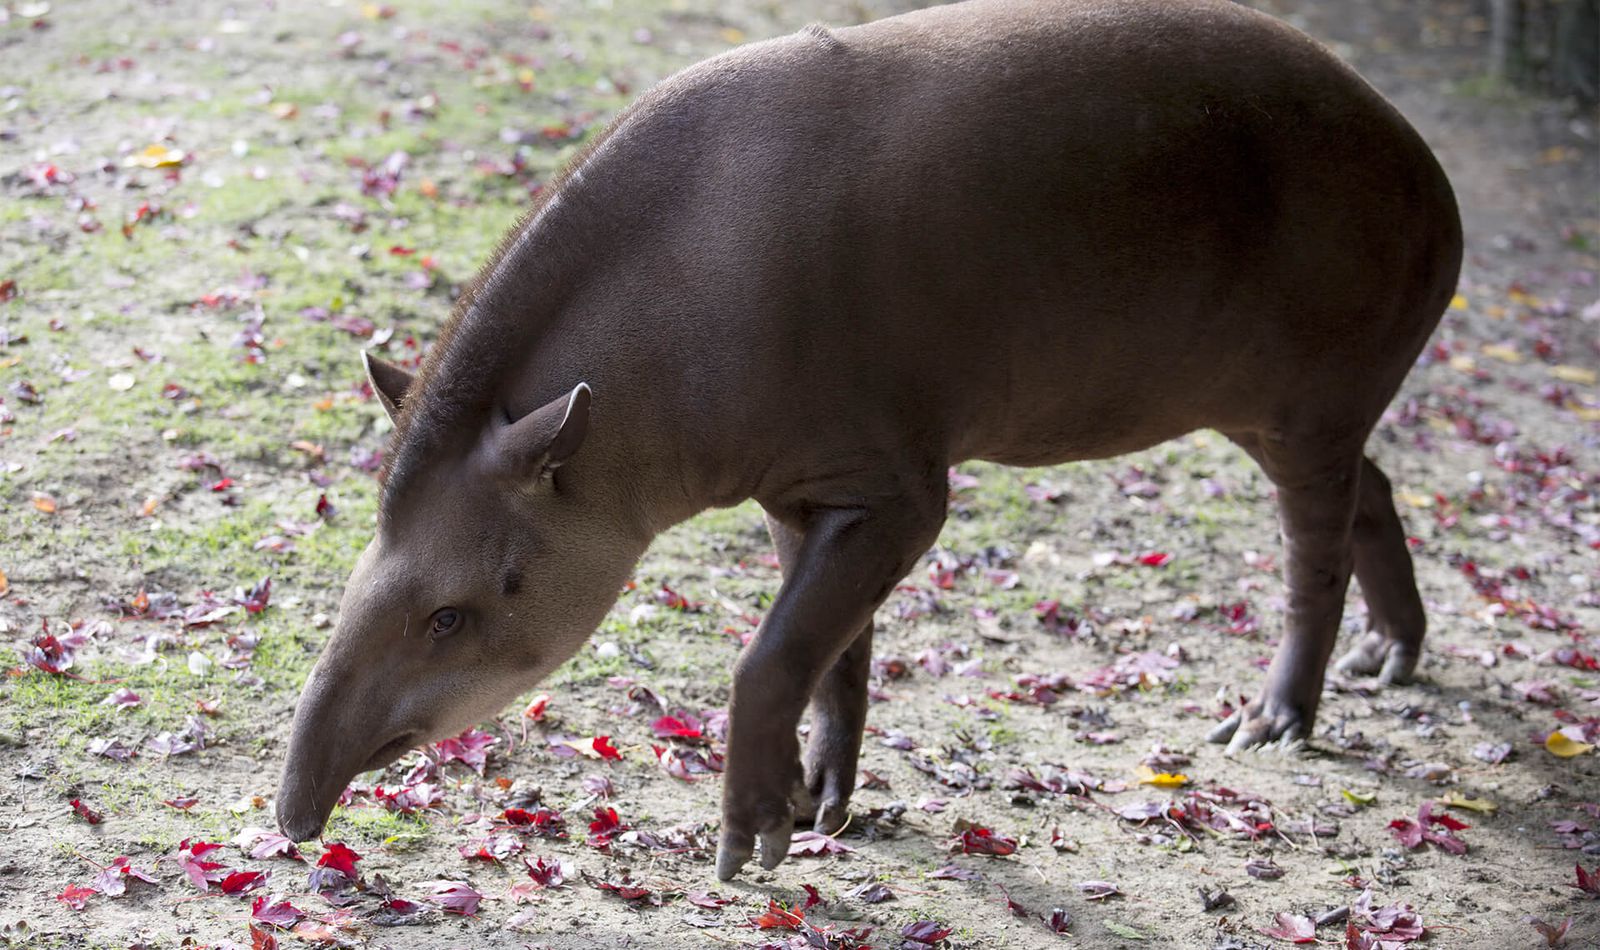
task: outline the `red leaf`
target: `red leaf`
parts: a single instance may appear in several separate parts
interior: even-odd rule
[[[192,885],[202,892],[209,892],[211,882],[220,879],[229,872],[219,863],[202,859],[204,855],[223,847],[219,844],[185,839],[179,843],[176,859],[179,865]]]
[[[499,738],[474,727],[468,729],[456,737],[442,740],[432,747],[442,764],[459,761],[480,775],[484,774],[489,749],[500,742]]]
[[[835,838],[813,831],[796,832],[792,837],[788,853],[790,857],[831,855],[835,854],[850,853],[855,849],[838,842]]]
[[[484,860],[498,863],[523,849],[523,843],[514,836],[508,834],[492,835],[476,839],[462,845],[458,849],[463,858],[470,860]]]
[[[252,919],[272,926],[288,928],[305,916],[303,912],[289,903],[287,899],[279,899],[274,896],[261,895],[253,901],[251,912]]]
[[[1453,831],[1467,829],[1472,827],[1447,813],[1434,814],[1432,810],[1433,801],[1424,801],[1419,810],[1419,817],[1428,823],[1437,824]]]
[[[226,875],[218,884],[224,894],[234,894],[243,893],[265,884],[270,872],[254,871],[235,871]]]
[[[614,808],[608,807],[597,807],[594,812],[595,819],[589,823],[589,835],[587,842],[590,846],[603,850],[609,847],[613,836],[629,829],[627,825],[622,822]]]
[[[445,912],[464,916],[475,916],[483,895],[465,882],[442,880],[437,880],[428,884],[437,901]]]
[[[500,818],[509,826],[528,829],[545,837],[565,837],[564,819],[559,813],[547,808],[542,807],[532,812],[522,808],[509,808],[504,810]]]
[[[802,906],[802,909],[809,909],[814,906],[825,903],[819,892],[813,885],[807,884],[802,884],[802,888],[806,891],[807,897]]]
[[[252,615],[260,613],[265,610],[270,599],[272,579],[268,577],[258,582],[248,591],[235,598],[235,602],[244,607],[247,613]]]
[[[355,863],[362,859],[360,855],[341,843],[335,842],[327,844],[327,850],[318,858],[317,867],[322,868],[331,868],[338,871],[353,881],[357,878]]]
[[[95,889],[75,884],[69,884],[61,894],[57,895],[56,899],[66,904],[74,910],[83,910],[89,897],[96,893]]]
[[[686,721],[670,716],[663,716],[653,721],[651,727],[654,736],[658,738],[676,738],[688,740],[699,740],[703,738],[701,729],[690,721]]]
[[[250,928],[251,938],[251,950],[277,950],[278,946],[276,937],[270,932],[252,924]]]
[[[131,865],[127,856],[118,856],[97,875],[89,887],[106,896],[115,898],[124,894],[126,890],[126,879],[130,877],[149,883],[156,883],[156,880],[149,872]]]
[[[1315,924],[1310,918],[1283,912],[1276,914],[1275,927],[1259,931],[1266,935],[1299,944],[1315,942]]]
[[[973,825],[960,831],[951,843],[951,851],[958,850],[965,854],[986,854],[994,856],[1008,856],[1017,850],[1017,840],[997,835],[989,829],[982,826]]]
[[[660,904],[659,898],[648,889],[635,883],[625,877],[621,881],[615,882],[600,880],[591,880],[592,885],[596,888],[629,901],[646,900],[653,904]]]
[[[1592,897],[1600,898],[1600,864],[1594,870],[1586,872],[1582,865],[1579,863],[1575,865],[1576,882],[1573,886]]]
[[[1160,567],[1165,565],[1170,562],[1171,558],[1170,554],[1162,552],[1149,552],[1138,556],[1137,560],[1140,564],[1153,567]]]
[[[786,908],[775,900],[770,899],[766,912],[748,918],[750,923],[758,929],[776,929],[799,930],[804,926],[804,910],[800,907]]]
[[[73,809],[76,813],[91,825],[95,825],[103,822],[103,815],[91,809],[79,799],[75,798],[69,801]]]
[[[549,888],[557,887],[564,883],[569,873],[567,866],[557,858],[547,862],[542,858],[523,858],[531,879],[542,887]]]
[[[718,909],[734,902],[734,900],[721,897],[712,892],[702,891],[697,891],[686,894],[685,899],[693,905],[708,909]]]
[[[953,928],[949,928],[930,920],[920,920],[903,926],[900,935],[910,944],[921,944],[925,946],[932,947],[953,933]]]
[[[31,645],[25,656],[30,665],[47,673],[58,675],[64,674],[73,664],[72,651],[61,643],[55,636],[48,633],[41,633],[31,641]]]

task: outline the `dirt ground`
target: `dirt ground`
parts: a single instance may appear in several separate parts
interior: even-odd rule
[[[1600,946],[1600,883],[1583,887],[1600,847],[1600,665],[1590,635],[1600,620],[1600,168],[1595,114],[1503,90],[1480,76],[1485,24],[1474,3],[1269,0],[1260,5],[1334,46],[1414,121],[1455,181],[1469,235],[1459,297],[1371,443],[1406,519],[1432,629],[1418,684],[1396,689],[1331,677],[1314,739],[1302,753],[1225,757],[1201,738],[1223,709],[1258,689],[1283,611],[1271,486],[1225,439],[1203,432],[1122,460],[1029,471],[962,465],[941,543],[881,609],[869,736],[851,826],[780,867],[717,886],[712,871],[727,671],[779,580],[755,507],[710,512],[660,538],[591,646],[480,733],[361,779],[318,845],[293,859],[265,836],[295,695],[328,629],[347,570],[370,534],[386,421],[362,384],[358,347],[411,361],[531,192],[632,96],[675,69],[733,44],[821,22],[858,23],[914,4],[684,0],[525,2],[6,2],[0,20],[0,669],[0,945],[34,947],[757,947],[1258,947],[1303,942],[1349,946],[1545,947],[1535,917],[1576,947]],[[604,734],[621,758],[590,758],[572,747]],[[1352,587],[1345,638],[1363,628],[1364,606]],[[628,829],[589,826],[608,807]],[[361,856],[345,876],[336,841]]]

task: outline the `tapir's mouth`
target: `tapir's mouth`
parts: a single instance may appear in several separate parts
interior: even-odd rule
[[[409,731],[382,745],[357,771],[364,772],[384,767],[397,759],[409,749],[415,745],[421,733],[414,731]]]

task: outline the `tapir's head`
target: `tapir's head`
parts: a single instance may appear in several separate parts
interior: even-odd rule
[[[343,789],[357,773],[385,765],[420,743],[449,735],[493,715],[576,651],[605,615],[643,546],[623,535],[591,492],[576,484],[584,466],[574,463],[588,431],[590,390],[584,384],[515,421],[488,419],[481,432],[464,433],[405,473],[404,485],[386,485],[376,535],[357,561],[342,598],[337,626],[302,691],[277,798],[277,820],[288,837],[301,841],[318,835]],[[408,372],[371,359],[368,372],[383,407],[394,417],[413,380]]]

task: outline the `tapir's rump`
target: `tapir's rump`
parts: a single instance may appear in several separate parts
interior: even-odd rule
[[[292,836],[315,833],[353,772],[492,713],[579,648],[656,532],[705,508],[754,498],[766,509],[785,582],[734,673],[719,874],[735,874],[760,840],[768,867],[782,858],[794,818],[836,828],[855,782],[874,609],[935,538],[944,519],[949,465],[973,457],[1025,466],[1120,454],[1205,426],[1221,431],[1255,459],[1279,489],[1287,596],[1282,643],[1261,694],[1211,734],[1235,748],[1310,735],[1349,577],[1360,580],[1372,628],[1340,664],[1402,682],[1417,662],[1425,624],[1403,535],[1382,471],[1363,455],[1365,441],[1455,290],[1462,246],[1452,190],[1428,148],[1399,114],[1329,51],[1274,19],[1225,0],[970,0],[844,30],[813,29],[729,52],[671,77],[628,109],[510,235],[443,331],[417,377],[375,361],[370,379],[397,423],[377,536],[351,576],[338,625],[298,708],[278,814]],[[814,711],[804,766],[794,727],[809,701]]]

